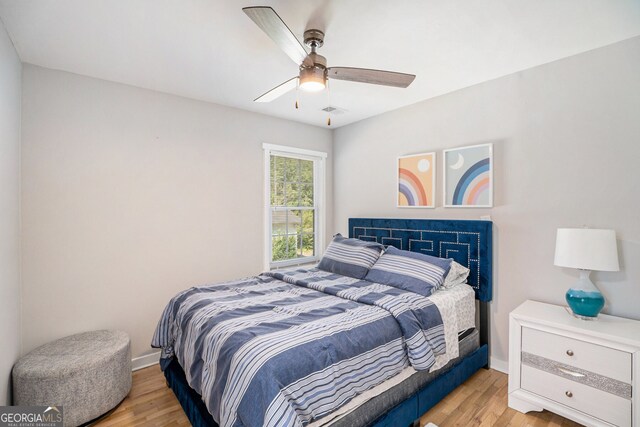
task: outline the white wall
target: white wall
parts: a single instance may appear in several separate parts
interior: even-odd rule
[[[331,188],[332,136],[330,130],[95,79],[25,64],[23,73],[22,194],[23,245],[24,351],[65,335],[100,328],[121,329],[131,334],[134,358],[148,351],[151,337],[164,306],[175,293],[190,286],[227,280],[260,273],[263,260],[263,142],[301,147],[328,152],[328,201],[332,201]],[[328,204],[327,235],[333,230],[331,215],[334,209]]]
[[[25,64],[23,72],[22,145],[23,348],[26,352],[43,343],[79,331],[102,328],[120,328],[132,334],[134,357],[148,352],[148,342],[164,304],[176,292],[189,286],[259,273],[262,263],[262,142],[297,146],[329,152],[327,235],[346,230],[347,217],[362,216],[445,218],[478,218],[489,213],[495,222],[495,297],[492,307],[492,355],[499,360],[507,360],[508,312],[527,298],[562,304],[564,292],[577,276],[576,272],[552,266],[556,227],[584,225],[615,228],[619,236],[622,272],[593,274],[608,299],[607,312],[640,319],[640,264],[632,262],[640,258],[640,171],[636,165],[640,157],[640,78],[640,37],[505,77],[337,129],[332,136],[331,131],[214,105]],[[395,162],[398,155],[482,143],[495,143],[495,209],[466,209],[404,210],[395,208]],[[18,271],[5,268],[13,279],[3,282],[0,316],[9,317],[8,339],[18,349]],[[13,178],[18,174],[18,125],[2,141],[1,172]],[[8,228],[2,211],[2,230],[17,240],[18,184],[2,178],[2,197],[11,197]],[[19,61],[11,52],[15,83],[6,86],[19,94]],[[17,242],[0,262],[18,266]],[[2,95],[2,119],[12,113],[10,124],[20,120],[15,108],[4,114],[6,97]],[[334,192],[331,196],[332,160],[335,156]],[[5,67],[3,62],[0,90],[5,90]],[[4,150],[8,140],[11,151],[5,163]],[[441,185],[438,181],[438,202],[441,206]]]
[[[596,273],[592,275],[609,302],[605,312],[635,318],[640,318],[640,143],[640,37],[626,41],[474,86],[338,129],[334,136],[334,221],[337,231],[347,232],[347,218],[357,216],[478,219],[482,215],[491,214],[495,226],[494,268],[495,274],[491,340],[493,357],[504,362],[508,356],[508,313],[527,298],[561,304],[566,290],[577,277],[577,271],[555,267],[553,261],[556,228],[587,226],[616,229],[619,241],[622,270],[618,273]],[[485,142],[494,142],[495,182],[495,207],[491,209],[442,209],[441,149]],[[396,156],[438,149],[438,206],[435,210],[396,209]]]
[[[1,345],[0,370],[0,405],[8,405],[10,401],[10,375],[12,366],[20,354],[20,191],[20,126],[21,104],[21,62],[0,20],[0,341]]]

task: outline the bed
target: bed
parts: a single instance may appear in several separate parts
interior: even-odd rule
[[[354,281],[345,284],[344,278],[331,276],[317,270],[292,270],[264,275],[256,282],[234,282],[225,288],[232,296],[251,294],[252,298],[269,298],[270,288],[292,293],[298,307],[324,305],[338,311],[337,316],[349,316],[342,323],[351,325],[363,316],[372,319],[380,334],[353,335],[358,327],[348,328],[324,336],[320,351],[311,346],[307,350],[322,355],[327,348],[332,359],[325,364],[303,372],[310,363],[326,363],[312,358],[303,364],[296,366],[295,350],[285,354],[269,368],[267,376],[282,384],[288,384],[288,377],[295,373],[300,377],[294,388],[283,387],[296,405],[296,414],[304,414],[307,405],[316,405],[313,417],[299,418],[313,427],[372,426],[408,426],[476,371],[488,365],[488,307],[492,294],[492,223],[487,221],[381,219],[352,218],[349,222],[349,237],[443,258],[452,258],[471,270],[468,281],[472,296],[477,300],[479,318],[477,328],[465,328],[456,340],[455,356],[451,361],[445,358],[444,346],[450,351],[451,339],[445,340],[445,322],[438,323],[433,315],[435,303],[415,303],[411,294],[377,287],[373,293],[371,284]],[[193,426],[218,426],[207,407],[217,414],[223,426],[263,425],[269,419],[274,426],[289,423],[292,415],[279,411],[274,403],[283,390],[262,396],[261,389],[250,389],[257,383],[269,388],[260,378],[246,384],[242,376],[231,376],[236,372],[250,371],[257,362],[248,362],[244,365],[218,367],[218,373],[209,373],[217,367],[201,363],[201,354],[227,351],[221,346],[203,344],[206,340],[189,330],[171,346],[154,336],[154,346],[163,348],[162,367],[169,386],[175,393]],[[312,399],[318,389],[304,391],[304,380],[339,365],[336,360],[356,360],[359,354],[368,354],[365,359],[350,365],[370,369],[373,377],[378,376],[375,386],[357,383],[349,388],[329,390],[325,396],[345,396],[338,408],[324,414],[316,408],[329,407]],[[378,316],[382,308],[393,312],[380,301],[397,303],[399,298],[418,308],[403,312],[401,316]],[[407,340],[417,320],[432,318],[433,323],[426,326],[427,320],[421,326],[429,338],[428,343],[412,343]],[[407,360],[383,358],[379,349],[384,344],[390,356],[394,353],[399,341],[407,348]],[[220,378],[223,371],[228,374],[225,395],[214,396],[222,386],[214,381],[205,388],[202,383],[211,377]],[[201,293],[206,298],[207,287],[191,289],[184,294],[196,305]],[[291,308],[275,307],[274,312],[284,320]],[[264,349],[247,358],[255,361],[270,347],[266,342]],[[269,324],[269,333],[278,333],[279,324]],[[426,369],[437,366],[440,357],[445,365],[436,370]],[[168,336],[174,327],[167,323],[164,333]],[[241,411],[243,416],[226,416],[231,411]],[[165,311],[178,313],[180,307],[170,308],[170,303]],[[311,332],[303,330],[299,335],[306,338]],[[288,411],[291,405],[283,403],[280,407]],[[314,330],[336,327],[328,324]],[[367,353],[368,344],[377,351]],[[357,352],[353,347],[364,346]],[[437,305],[442,314],[444,306]],[[339,303],[335,298],[347,299]]]

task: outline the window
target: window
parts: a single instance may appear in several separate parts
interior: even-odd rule
[[[324,170],[326,153],[265,144],[265,227],[266,231],[265,263],[267,268],[275,268],[318,261],[322,243],[324,218]]]

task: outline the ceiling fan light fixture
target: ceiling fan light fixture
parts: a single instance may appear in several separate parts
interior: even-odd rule
[[[299,76],[300,80],[299,88],[306,91],[313,92],[317,92],[325,89],[326,85],[326,69],[319,67],[311,67],[307,68],[301,68]]]

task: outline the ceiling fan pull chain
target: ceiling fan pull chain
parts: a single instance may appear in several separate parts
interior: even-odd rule
[[[326,83],[328,102],[328,107],[331,107],[330,94],[330,89],[329,80],[327,79]],[[327,125],[330,126],[331,126],[331,119],[330,114],[331,114],[328,110],[328,116]]]
[[[295,108],[298,109],[299,109],[299,79],[297,79],[296,84],[296,95]]]

